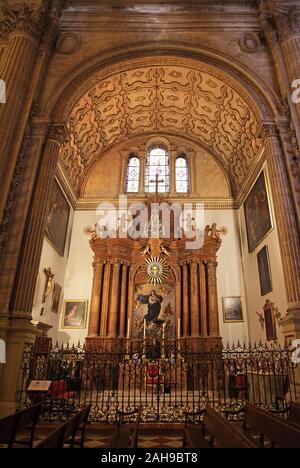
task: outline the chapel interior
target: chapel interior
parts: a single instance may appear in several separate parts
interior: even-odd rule
[[[244,429],[248,424],[265,437],[265,446],[300,446],[300,216],[300,0],[1,0],[0,16],[0,446],[81,447],[200,448],[215,445],[254,448],[259,444]],[[33,429],[28,440],[21,434],[31,421]],[[199,431],[199,425],[213,435],[209,442]],[[57,436],[48,439],[50,428]]]

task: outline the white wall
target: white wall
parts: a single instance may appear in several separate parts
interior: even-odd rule
[[[74,210],[71,208],[70,213],[67,233],[65,246],[64,257],[60,256],[45,236],[44,239],[38,276],[32,313],[33,320],[41,322],[52,326],[47,335],[51,337],[54,343],[58,340],[60,342],[65,341],[67,337],[63,336],[59,332],[64,292],[65,275],[68,262],[70,243],[72,232],[72,227],[74,214]],[[44,289],[46,280],[46,276],[43,269],[48,269],[49,267],[54,274],[54,282],[59,284],[63,288],[57,315],[52,310],[52,297],[47,297],[45,305],[42,304]],[[41,310],[44,306],[43,314],[41,316]]]
[[[287,302],[279,243],[278,233],[275,219],[273,214],[273,221],[274,227],[261,243],[257,247],[253,252],[249,254],[245,221],[244,209],[242,205],[239,211],[239,215],[241,230],[242,256],[243,260],[246,295],[246,302],[248,311],[249,323],[249,333],[251,342],[266,342],[266,331],[261,328],[256,311],[263,313],[263,307],[267,299],[271,300],[279,310],[282,316],[286,315],[287,307]],[[257,258],[257,253],[261,250],[264,245],[268,245],[271,275],[273,290],[268,294],[261,296]],[[284,340],[280,329],[277,325],[277,333],[278,339],[282,344]],[[270,189],[270,184],[268,183],[272,213],[274,213],[273,204],[272,193]],[[266,173],[268,182],[268,173],[267,166],[265,166]]]
[[[217,277],[220,335],[222,336],[224,345],[229,344],[240,342],[248,342],[248,326],[247,322],[248,318],[242,270],[241,251],[239,232],[238,215],[237,210],[213,210],[205,212],[205,225],[216,222],[218,227],[225,226],[228,230],[228,234],[222,238],[222,244],[217,254],[218,258]],[[229,296],[241,296],[243,311],[244,321],[235,323],[224,323],[223,314],[222,298]]]

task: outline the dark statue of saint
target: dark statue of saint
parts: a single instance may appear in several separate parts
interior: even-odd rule
[[[164,320],[162,320],[158,318],[161,311],[161,304],[163,300],[162,296],[156,294],[155,290],[152,290],[150,295],[138,295],[137,297],[137,301],[138,301],[142,304],[148,304],[148,311],[144,318],[147,322],[152,322],[155,324],[159,324],[164,323]]]

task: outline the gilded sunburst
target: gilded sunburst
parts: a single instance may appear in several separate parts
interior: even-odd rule
[[[157,284],[162,284],[168,275],[169,267],[165,259],[161,258],[160,256],[156,257],[151,256],[145,260],[143,267],[144,273],[148,283]]]

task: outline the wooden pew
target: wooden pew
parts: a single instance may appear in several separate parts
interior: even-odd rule
[[[259,440],[262,448],[265,444],[265,438],[269,439],[272,447],[291,448],[300,448],[300,429],[295,425],[290,424],[288,421],[273,415],[248,403],[246,407],[244,425],[244,429],[249,436],[249,429],[260,436]]]
[[[184,442],[183,446],[186,448],[258,448],[258,445],[232,423],[229,422],[209,405],[207,405],[204,414],[204,419],[202,427],[196,427],[191,425],[185,428],[184,433]]]
[[[32,448],[36,426],[38,421],[41,409],[41,404],[38,404],[17,412],[11,415],[0,420],[0,443],[7,445],[8,448],[12,448],[16,444],[24,445]],[[21,432],[26,432],[24,431],[29,431],[29,439],[21,438],[23,439],[17,439],[17,435]]]
[[[80,412],[76,412],[72,417],[70,417],[66,424],[66,429],[64,435],[64,445],[69,445],[69,448],[74,448],[74,443],[80,418]]]
[[[80,446],[82,449],[84,446],[84,435],[85,427],[87,420],[91,407],[89,404],[88,406],[77,412],[72,416],[64,423],[59,426],[55,429],[44,439],[40,443],[39,442],[35,448],[62,448],[67,444],[70,448],[74,448],[75,444]],[[81,432],[81,436],[78,442],[75,439],[78,431]]]
[[[32,448],[35,434],[36,426],[38,422],[41,411],[42,405],[40,404],[35,405],[20,411],[18,414],[17,432],[14,441],[13,445],[17,444],[22,445],[29,446],[27,447]],[[28,439],[23,438],[21,439],[17,439],[18,433],[25,431],[30,433]]]
[[[137,448],[138,444],[138,428],[140,420],[141,414],[141,408],[138,408],[130,412],[118,412],[117,417],[117,428],[109,444],[108,448]],[[132,415],[136,415],[136,419],[134,423],[123,424],[123,419]]]
[[[88,422],[88,420],[92,405],[91,404],[86,406],[80,411],[80,413],[77,430],[75,438],[73,442],[73,446],[77,446],[80,448],[84,448],[85,434],[86,426]],[[78,436],[76,435],[79,434]]]
[[[67,422],[60,425],[34,447],[39,449],[42,448],[63,448],[66,429],[67,429],[67,425],[68,423]]]
[[[288,414],[287,418],[287,422],[288,421],[292,423],[295,424],[300,427],[300,404],[291,403]]]
[[[6,445],[7,448],[12,448],[15,438],[17,430],[17,425],[19,416],[17,412],[14,414],[10,415],[1,419],[0,420],[0,444]]]

